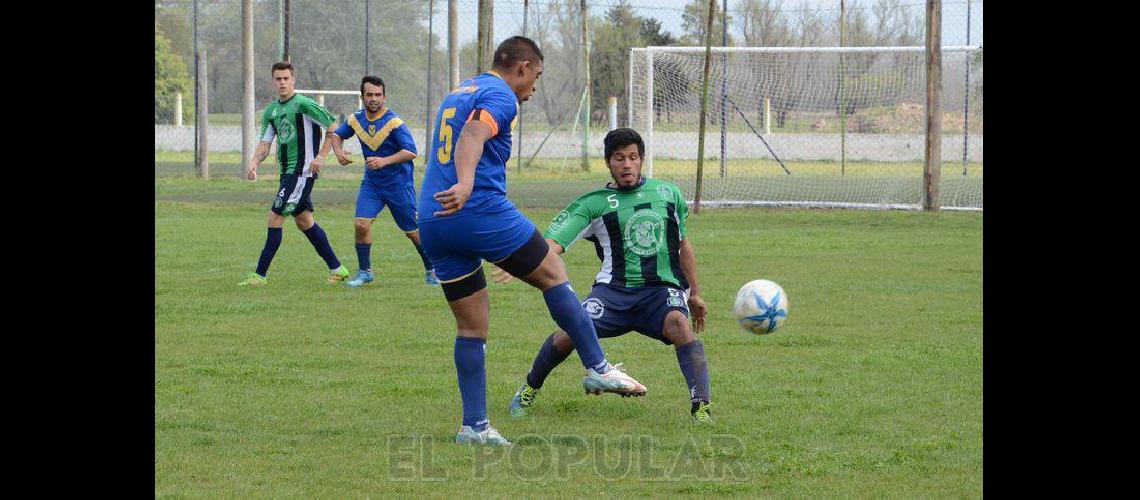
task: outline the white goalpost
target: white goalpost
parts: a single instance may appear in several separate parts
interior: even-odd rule
[[[925,120],[925,47],[712,47],[702,206],[778,206],[921,209]],[[646,143],[644,175],[672,180],[692,199],[696,189],[696,165],[704,47],[649,47],[632,49],[628,83],[628,125],[641,133]],[[943,164],[940,188],[943,210],[982,210],[983,151],[981,46],[943,46],[942,149]]]

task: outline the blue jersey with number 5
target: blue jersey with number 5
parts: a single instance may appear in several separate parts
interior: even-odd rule
[[[515,208],[506,197],[506,165],[511,153],[512,143],[511,130],[518,111],[518,99],[510,87],[493,70],[464,81],[445,98],[438,109],[434,136],[430,147],[431,154],[418,201],[418,215],[421,222],[435,219],[434,212],[444,210],[433,197],[435,193],[447,190],[459,181],[453,154],[464,125],[471,121],[481,121],[491,128],[492,136],[484,145],[483,152],[477,164],[472,195],[460,211],[444,218],[451,218],[480,213],[492,213]]]

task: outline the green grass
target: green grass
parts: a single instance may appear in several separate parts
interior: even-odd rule
[[[155,496],[535,496],[859,496],[980,497],[982,493],[982,382],[981,377],[982,215],[977,213],[739,209],[710,210],[690,217],[687,229],[697,251],[704,297],[711,309],[705,343],[712,379],[714,427],[703,429],[689,425],[687,393],[672,349],[634,333],[603,342],[609,359],[622,363],[651,390],[645,399],[583,396],[576,356],[554,371],[539,397],[535,418],[516,422],[505,415],[507,402],[525,375],[543,338],[555,328],[538,293],[522,284],[492,285],[491,337],[487,350],[489,413],[494,425],[517,444],[509,451],[458,447],[451,442],[461,417],[452,357],[454,323],[438,288],[424,286],[418,255],[386,215],[377,220],[373,260],[379,282],[358,290],[325,286],[323,263],[300,232],[288,227],[264,289],[246,290],[235,286],[254,266],[264,240],[264,219],[274,182],[243,183],[216,177],[207,183],[174,175],[159,177],[156,158],[155,247]],[[778,281],[790,295],[790,317],[782,329],[764,338],[743,333],[731,318],[731,302],[740,284],[761,277]],[[317,217],[342,261],[354,268],[351,200],[328,200],[329,186],[351,190],[354,179],[322,179],[316,190]],[[565,256],[571,279],[584,295],[598,266],[590,246],[577,244]],[[550,209],[526,209],[527,214],[542,227],[556,212]],[[248,196],[257,203],[217,201],[227,193]],[[173,200],[198,194],[207,202]]]

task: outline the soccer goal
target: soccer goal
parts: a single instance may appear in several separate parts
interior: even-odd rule
[[[701,205],[718,206],[736,205],[916,209],[921,208],[925,141],[925,48],[921,47],[712,47]],[[632,49],[629,74],[628,124],[642,134],[646,142],[644,173],[678,183],[691,201],[695,193],[701,89],[705,47],[648,47]],[[943,47],[942,74],[941,204],[944,210],[982,210],[983,159],[982,50],[979,46]]]

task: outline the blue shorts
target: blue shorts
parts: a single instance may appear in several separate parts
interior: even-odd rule
[[[394,186],[383,186],[371,180],[369,176],[365,175],[361,183],[356,203],[355,218],[375,219],[385,206],[388,206],[391,214],[398,227],[405,232],[412,232],[418,229],[416,221],[416,202],[414,186],[410,184],[406,184]]]
[[[687,318],[690,314],[687,305],[687,293],[683,290],[669,286],[656,286],[637,288],[627,288],[600,283],[594,285],[589,295],[583,302],[583,306],[593,321],[598,338],[608,338],[620,336],[632,330],[660,341],[668,345],[672,343],[664,337],[663,331],[666,317],[671,310],[681,311]]]
[[[493,262],[501,261],[526,244],[537,229],[531,221],[514,207],[504,211],[489,213],[475,213],[458,217],[453,216],[433,218],[420,223],[420,238],[425,253],[434,267],[437,276],[441,282],[451,282],[465,277],[481,268],[483,259]]]
[[[280,176],[279,189],[271,207],[271,211],[282,216],[294,216],[307,210],[312,212],[314,208],[311,198],[311,192],[317,178],[316,174],[308,178],[295,174],[284,174]]]

